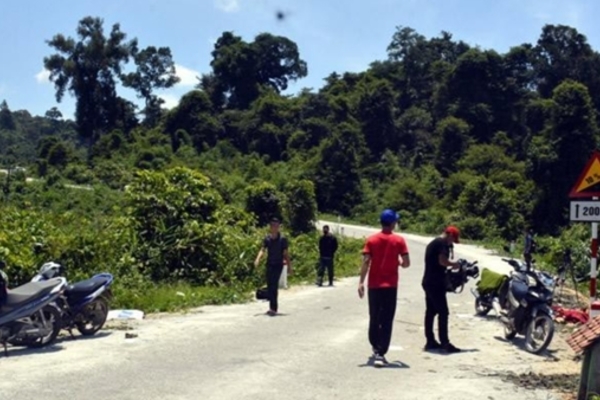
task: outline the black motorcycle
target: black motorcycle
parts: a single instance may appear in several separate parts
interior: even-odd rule
[[[505,301],[501,304],[500,319],[504,326],[505,337],[511,341],[518,334],[525,336],[525,348],[529,353],[538,354],[545,350],[552,341],[554,330],[553,312],[551,305],[553,300],[554,280],[549,274],[529,268],[525,263],[512,259],[503,258],[514,270],[508,282]]]
[[[446,278],[446,291],[453,293],[460,293],[464,290],[464,285],[468,282],[469,278],[476,279],[479,275],[479,268],[477,265],[478,261],[470,262],[464,259],[457,260],[459,268],[455,270],[451,269],[447,269]]]

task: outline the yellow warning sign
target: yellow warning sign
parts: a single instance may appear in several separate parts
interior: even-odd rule
[[[572,199],[575,198],[600,197],[600,190],[592,188],[600,183],[600,152],[595,150],[578,179],[576,183],[571,190],[569,197]],[[591,188],[591,191],[587,190]]]
[[[586,174],[576,190],[578,192],[580,192],[599,183],[600,183],[600,161],[596,157],[592,164],[588,170],[587,170]]]

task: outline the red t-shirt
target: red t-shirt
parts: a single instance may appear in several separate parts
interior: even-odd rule
[[[398,286],[398,269],[400,265],[399,256],[408,255],[408,249],[405,240],[401,236],[391,233],[379,232],[369,237],[366,242],[363,250],[363,254],[367,254],[371,256],[371,262],[368,275],[368,288],[393,288]]]

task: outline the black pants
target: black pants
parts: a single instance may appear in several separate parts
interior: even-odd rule
[[[531,268],[532,256],[532,254],[530,253],[524,253],[524,259],[528,268]]]
[[[424,287],[426,299],[425,328],[425,334],[428,343],[435,343],[435,337],[433,331],[433,322],[436,315],[438,318],[438,328],[439,340],[442,345],[445,345],[449,343],[448,332],[448,322],[449,310],[446,296],[446,292],[443,287]]]
[[[279,281],[283,268],[283,264],[269,264],[266,269],[267,277],[267,288],[268,296],[270,304],[270,310],[274,311],[278,311],[278,293]]]
[[[318,272],[318,285],[322,285],[325,270],[327,268],[329,285],[333,285],[334,271],[334,261],[333,257],[329,258],[330,257],[321,257]]]
[[[368,289],[369,313],[370,317],[369,332],[369,340],[372,347],[375,352],[382,356],[388,352],[391,340],[393,324],[393,320],[395,315],[397,299],[397,288],[380,288],[376,289]]]

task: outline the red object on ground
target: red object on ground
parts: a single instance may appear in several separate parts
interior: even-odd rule
[[[558,306],[552,306],[553,311],[555,312],[555,316],[564,318],[565,322],[568,322],[586,324],[590,318],[588,312],[584,310],[574,309],[568,309]]]

